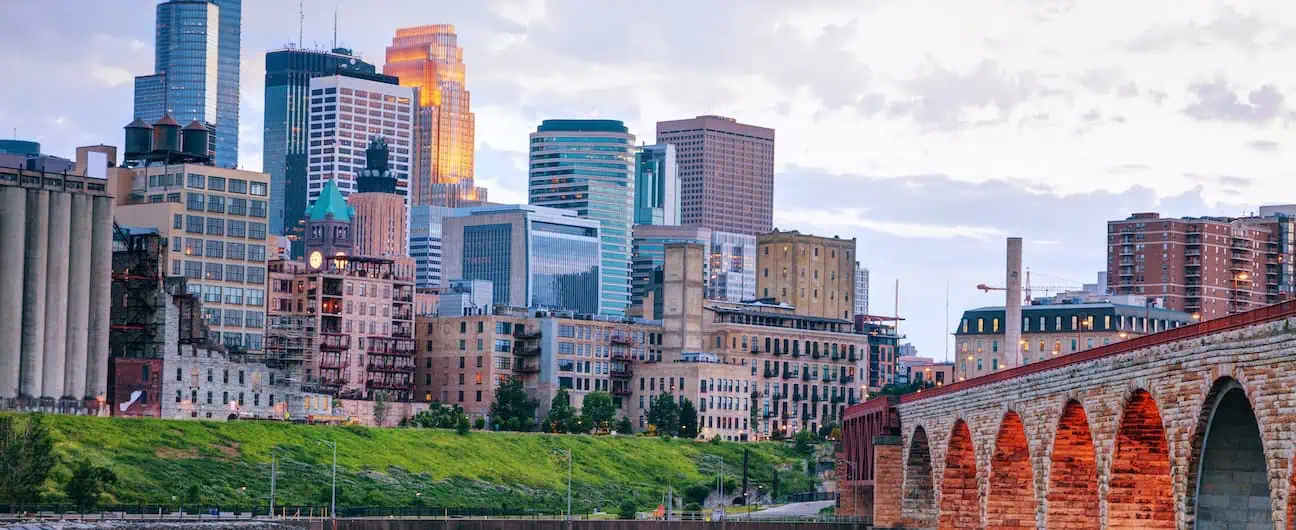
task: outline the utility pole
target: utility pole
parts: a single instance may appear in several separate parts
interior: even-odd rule
[[[572,453],[570,449],[567,449],[568,463],[567,505],[568,520],[572,521]]]
[[[336,519],[336,469],[337,447],[335,441],[321,441],[320,443],[329,445],[333,451],[332,476],[331,495],[330,512],[330,516],[332,519]]]
[[[274,519],[275,509],[275,500],[276,478],[276,460],[274,455],[272,454],[271,480],[270,485],[271,489],[269,501],[269,510],[271,518]]]

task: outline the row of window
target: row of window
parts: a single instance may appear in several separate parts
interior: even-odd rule
[[[206,240],[195,238],[182,238],[176,235],[172,240],[172,252],[182,253],[186,256],[197,257],[205,256],[209,257],[233,260],[262,262],[266,260],[266,247],[262,245],[233,242],[227,242],[219,240]]]
[[[188,279],[215,281],[223,281],[256,285],[264,285],[266,280],[265,267],[234,265],[184,260],[171,260],[171,276],[178,277],[182,275]],[[196,288],[198,284],[191,284],[190,288]]]
[[[263,197],[268,196],[268,188],[266,183],[253,181],[251,182],[240,179],[227,179],[223,177],[212,176],[204,177],[203,175],[191,173],[187,175],[187,187],[193,189],[204,189],[229,193],[244,194]],[[152,177],[149,182],[152,186]]]
[[[196,215],[189,215],[173,214],[173,229],[178,230],[182,228],[188,233],[195,234],[221,235],[226,237],[245,238],[257,240],[266,240],[266,223],[252,222],[235,219],[225,219],[217,217],[206,218]]]
[[[247,215],[253,217],[266,218],[268,213],[266,200],[254,199],[250,200],[237,197],[227,197],[219,195],[206,195],[201,193],[187,192],[185,196],[187,210],[195,211],[203,211],[215,213],[227,213],[231,215]]]

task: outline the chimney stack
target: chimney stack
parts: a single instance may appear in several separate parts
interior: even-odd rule
[[[1006,282],[1004,363],[1005,369],[1022,365],[1021,350],[1022,308],[1022,237],[1008,237],[1007,244]]]

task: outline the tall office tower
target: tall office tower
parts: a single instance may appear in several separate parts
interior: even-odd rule
[[[411,143],[414,107],[414,89],[395,84],[394,78],[384,76],[389,82],[339,75],[313,77],[310,81],[311,99],[309,125],[310,143],[307,162],[307,202],[312,203],[318,198],[326,180],[334,180],[342,195],[347,196],[356,191],[355,177],[367,164],[364,150],[371,138],[380,137],[389,147],[389,163],[393,175],[397,180],[396,193],[407,197],[411,162]],[[318,140],[320,146],[312,145]]]
[[[486,189],[474,186],[474,151],[475,117],[470,108],[470,95],[465,86],[465,69],[462,50],[457,43],[457,35],[453,25],[439,24],[398,29],[386,53],[385,74],[400,77],[400,85],[416,88],[418,98],[415,135],[414,177],[411,184],[412,204],[454,207],[480,205],[486,202]]]
[[[409,252],[416,264],[416,288],[422,290],[440,289],[442,287],[443,223],[445,218],[454,216],[460,209],[427,205],[410,207]]]
[[[775,130],[738,123],[734,119],[718,116],[701,116],[691,119],[657,122],[657,144],[671,144],[676,147],[681,183],[681,224],[698,225],[714,230],[754,235],[764,234],[772,230]]]
[[[1292,296],[1294,283],[1292,269],[1296,254],[1292,239],[1296,218],[1273,208],[1261,209],[1261,216],[1240,218],[1222,217],[1163,218],[1155,212],[1136,213],[1123,220],[1108,222],[1107,286],[1113,295],[1141,295],[1160,302],[1160,307],[1190,313],[1203,320],[1219,317],[1282,301]]]
[[[680,185],[675,147],[669,143],[647,146],[641,146],[635,157],[635,177],[634,212],[636,225],[680,225],[679,217],[680,199],[679,195]]]
[[[826,238],[792,231],[784,232],[777,231],[757,237],[757,282],[758,296],[793,305],[797,314],[854,321],[854,308],[853,301],[855,286],[855,239]]]
[[[712,231],[708,267],[709,276],[706,283],[705,295],[708,300],[718,300],[732,302],[750,301],[756,297],[756,236],[752,235],[717,231]]]
[[[387,145],[379,138],[373,138],[365,151],[367,166],[360,171],[357,180],[357,192],[351,195],[349,201],[356,214],[353,228],[355,233],[354,254],[359,256],[395,258],[407,256],[407,210],[405,197],[396,193],[396,181],[389,167]]]
[[[869,285],[869,269],[862,267],[857,261],[855,273],[855,314],[861,315],[865,315],[869,314],[868,309]]]
[[[355,57],[349,49],[339,48],[328,51],[290,48],[266,52],[266,67],[264,100],[263,169],[271,178],[271,206],[270,229],[274,235],[291,235],[297,241],[301,240],[303,214],[307,206],[307,164],[308,144],[322,151],[323,138],[309,139],[310,79],[321,76],[340,75],[395,82],[389,78],[376,74],[375,66]],[[301,257],[301,249],[297,248],[294,255]]]
[[[230,168],[238,166],[238,142],[241,35],[241,0],[169,0],[156,5],[155,60],[154,75],[135,77],[134,115],[151,124],[167,113],[182,123],[197,121],[206,125],[216,133],[211,137],[215,165]]]
[[[666,244],[677,243],[690,243],[701,245],[704,256],[710,256],[711,231],[705,228],[692,226],[638,224],[633,228],[632,287],[632,316],[639,316],[650,320],[660,319],[663,313],[663,297],[665,250]],[[709,260],[702,260],[704,288],[709,278]]]
[[[598,221],[580,218],[570,211],[535,206],[509,205],[472,208],[462,215],[444,219],[444,263],[443,288],[456,280],[484,280],[492,282],[493,300],[496,305],[558,309],[593,315],[600,310],[600,226]]]
[[[630,270],[634,188],[634,137],[620,120],[571,120],[544,120],[530,139],[529,204],[575,210],[579,216],[599,220],[601,224],[602,250],[601,268],[602,278],[600,313],[612,316],[623,316],[631,303],[631,277]]]

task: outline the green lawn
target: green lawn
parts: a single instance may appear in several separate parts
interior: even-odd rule
[[[716,466],[702,457],[709,454],[723,456],[727,474],[739,468],[744,446],[752,449],[750,471],[753,483],[770,488],[772,470],[776,465],[797,467],[798,460],[790,446],[779,443],[712,443],[625,436],[556,435],[476,432],[464,437],[448,430],[313,426],[265,422],[212,422],[98,418],[46,415],[63,461],[48,484],[48,500],[60,501],[59,486],[68,478],[67,463],[82,458],[110,466],[120,479],[111,492],[114,501],[125,503],[170,503],[173,495],[183,502],[194,484],[203,503],[261,505],[269,491],[271,454],[278,457],[277,502],[282,505],[326,504],[332,452],[323,441],[337,441],[339,506],[424,504],[428,506],[525,508],[555,510],[565,506],[567,464],[564,449],[573,451],[573,495],[578,513],[599,508],[613,513],[627,497],[645,509],[656,505],[668,482],[677,489],[711,480]],[[811,487],[804,473],[788,470],[779,475],[783,491],[803,491]]]

